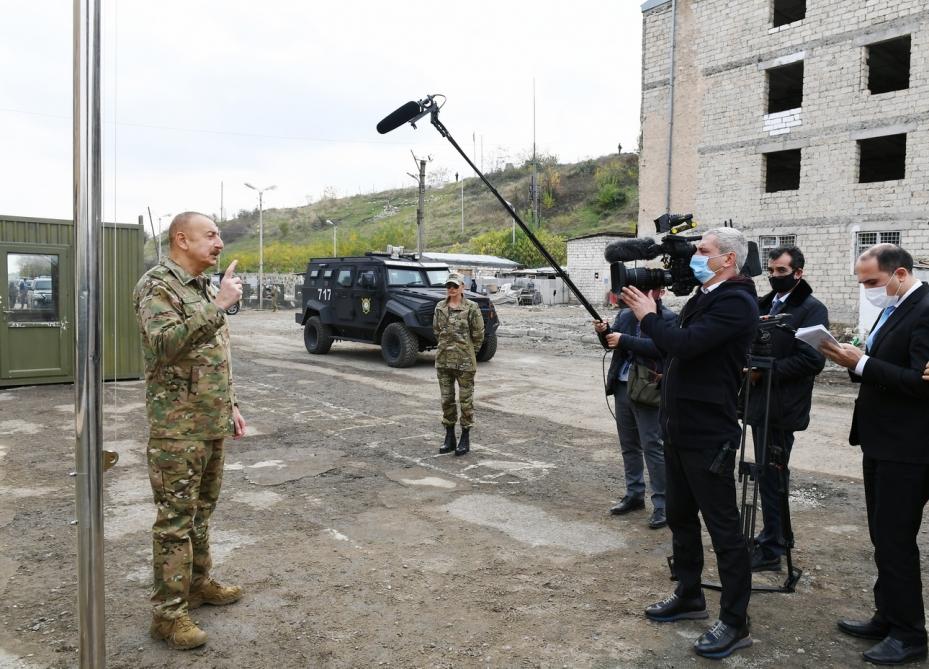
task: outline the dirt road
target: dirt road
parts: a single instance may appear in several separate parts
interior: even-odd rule
[[[503,307],[499,354],[478,373],[472,453],[463,459],[436,454],[442,435],[431,353],[411,369],[388,369],[374,347],[337,343],[327,356],[309,356],[291,314],[244,312],[232,320],[238,395],[251,429],[248,438],[228,444],[223,492],[213,523],[216,575],[246,587],[246,599],[229,609],[200,609],[195,616],[211,637],[207,647],[176,653],[147,638],[152,506],[144,459],[145,430],[143,385],[133,381],[108,386],[105,419],[106,446],[121,452],[120,464],[105,475],[107,646],[109,667],[659,667],[712,666],[692,655],[689,642],[703,631],[703,623],[655,624],[644,619],[641,608],[671,591],[665,557],[670,551],[670,532],[647,530],[648,511],[617,519],[606,511],[624,490],[615,429],[602,396],[601,356],[588,337],[585,312],[573,307],[529,310]],[[73,388],[55,385],[0,391],[0,667],[76,667],[75,534],[67,522],[73,518]],[[795,446],[792,508],[797,535],[796,562],[805,570],[796,593],[755,595],[750,608],[756,645],[723,663],[735,667],[858,667],[865,643],[842,637],[834,628],[835,618],[870,613],[873,576],[857,450],[844,445],[854,390],[835,375],[836,383],[817,386],[813,424]],[[712,553],[707,549],[708,577],[716,578]],[[709,592],[711,614],[717,611],[718,596]]]

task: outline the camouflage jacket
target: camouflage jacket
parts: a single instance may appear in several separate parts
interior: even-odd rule
[[[436,306],[433,319],[433,330],[437,340],[436,367],[472,371],[476,370],[476,353],[481,347],[485,335],[483,318],[477,304],[463,297],[459,307],[450,307],[446,299],[439,302]]]
[[[230,342],[225,312],[212,302],[218,292],[204,275],[194,277],[168,257],[142,276],[134,290],[133,299],[143,347],[146,381],[146,405],[152,438],[203,440],[221,438],[234,434],[233,411],[235,396],[232,385]]]

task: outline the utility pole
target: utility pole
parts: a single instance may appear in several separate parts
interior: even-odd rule
[[[461,233],[463,236],[464,230],[464,180],[462,179],[460,184],[461,194]]]
[[[152,237],[153,245],[155,248],[156,253],[158,262],[162,261],[161,260],[161,251],[160,240],[156,232],[151,211],[150,206],[147,207],[151,230],[152,230]]]
[[[537,228],[541,226],[541,220],[539,202],[538,162],[536,148],[536,93],[535,78],[533,78],[533,164],[531,183],[532,193],[531,191],[532,202],[533,220]]]
[[[411,173],[407,174],[418,181],[419,195],[417,213],[417,254],[421,255],[425,251],[424,234],[424,205],[425,183],[425,172],[427,159],[431,162],[431,155],[424,159],[420,159],[416,157],[414,152],[410,150],[414,160],[414,164],[418,164],[418,177]]]

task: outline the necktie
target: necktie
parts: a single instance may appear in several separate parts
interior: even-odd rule
[[[782,305],[783,305],[783,301],[777,298],[773,299],[771,307],[769,311],[769,315],[773,315],[777,314],[780,310]]]
[[[885,308],[880,317],[877,323],[866,339],[867,350],[872,349],[873,341],[877,333],[895,310],[897,306],[890,306]]]

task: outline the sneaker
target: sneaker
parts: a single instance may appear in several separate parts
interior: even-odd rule
[[[645,614],[649,619],[659,622],[671,622],[679,620],[707,619],[708,615],[704,598],[702,594],[698,597],[690,599],[683,599],[675,593],[666,598],[649,606],[645,610]]]
[[[170,648],[177,650],[184,650],[196,648],[206,643],[208,635],[195,624],[187,613],[179,617],[171,619],[154,616],[150,629],[150,636],[156,640],[164,640]]]
[[[740,627],[728,625],[721,620],[717,620],[712,627],[694,642],[694,651],[699,655],[713,659],[721,659],[729,656],[735,651],[752,645],[753,641],[750,635],[750,624],[747,617],[745,623]]]
[[[188,598],[188,609],[190,610],[198,608],[204,604],[216,606],[225,606],[236,602],[242,597],[243,591],[241,587],[237,586],[224,586],[211,579],[207,579],[196,586],[192,586]]]

